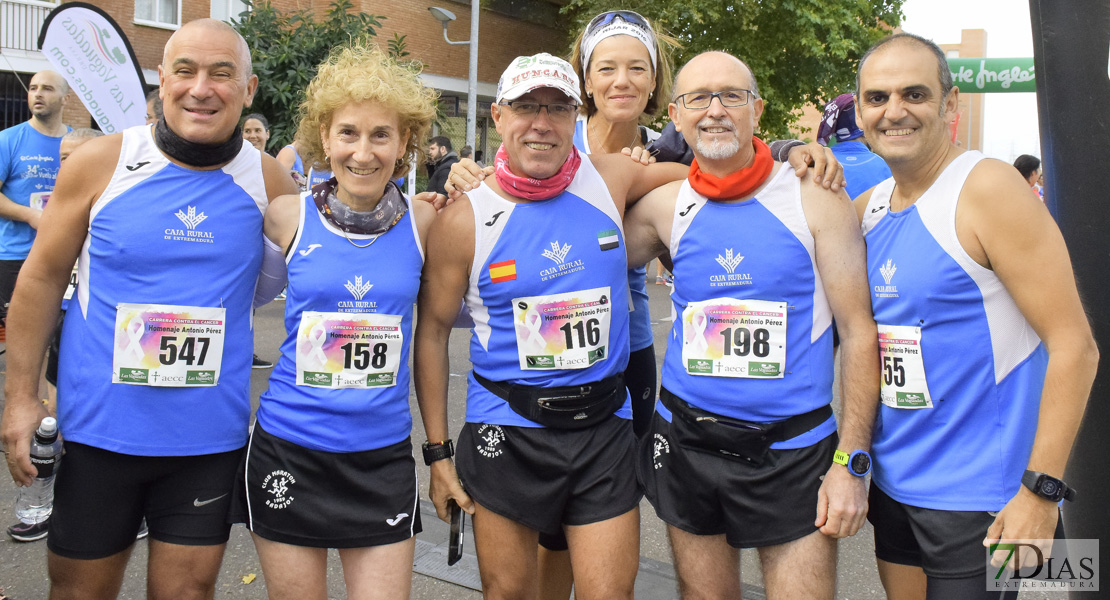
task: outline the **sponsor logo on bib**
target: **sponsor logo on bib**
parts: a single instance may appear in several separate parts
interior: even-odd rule
[[[185,383],[188,385],[211,385],[215,384],[215,370],[191,370],[186,372],[186,379]]]

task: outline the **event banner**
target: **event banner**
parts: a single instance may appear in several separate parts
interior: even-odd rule
[[[47,16],[39,36],[39,47],[44,55],[59,73],[63,75],[104,133],[111,134],[145,122],[146,108],[142,73],[129,42],[113,19],[98,7],[81,2],[73,2],[60,5]]]
[[[964,93],[1027,92],[1036,92],[1033,58],[947,58],[954,84]]]

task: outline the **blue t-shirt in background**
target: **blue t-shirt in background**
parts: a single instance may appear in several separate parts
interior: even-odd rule
[[[12,201],[23,206],[31,206],[32,200],[39,202],[53,190],[60,163],[59,154],[61,137],[51,137],[38,132],[27,121],[0,132],[0,192]],[[35,237],[35,231],[28,223],[0,218],[0,260],[25,260]]]
[[[851,140],[838,143],[832,147],[833,154],[843,166],[846,183],[846,190],[850,198],[854,199],[864,192],[892,176],[890,169],[883,159],[870,151],[862,142]]]

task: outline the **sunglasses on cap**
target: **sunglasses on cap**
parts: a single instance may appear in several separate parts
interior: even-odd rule
[[[587,35],[593,34],[596,31],[610,24],[615,18],[619,17],[625,22],[641,26],[651,31],[651,26],[645,18],[636,12],[624,10],[616,10],[602,13],[593,18],[587,26],[586,31]]]

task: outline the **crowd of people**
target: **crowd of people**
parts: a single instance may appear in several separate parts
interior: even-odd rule
[[[739,548],[757,548],[768,598],[834,598],[838,542],[872,521],[881,583],[890,599],[1010,597],[984,588],[984,543],[1062,537],[1058,503],[1072,495],[1062,478],[1099,358],[1059,229],[1014,167],[953,145],[946,134],[959,102],[942,50],[928,40],[901,32],[877,42],[860,60],[855,90],[828,103],[817,143],[765,142],[756,135],[764,106],[755,72],[738,56],[722,51],[699,54],[672,74],[673,41],[635,11],[598,14],[578,35],[568,61],[546,53],[516,58],[501,75],[490,114],[503,142],[488,168],[453,151],[450,138],[432,137],[436,97],[413,70],[371,46],[341,45],[319,68],[304,94],[294,141],[270,157],[267,117],[248,110],[258,86],[245,40],[229,25],[209,18],[189,22],[170,36],[144,126],[83,141],[59,170],[66,80],[47,70],[31,80],[31,121],[0,133],[0,302],[10,297],[6,394],[0,440],[13,480],[27,486],[37,474],[28,452],[33,431],[53,409],[39,401],[39,374],[56,330],[57,417],[66,448],[46,537],[52,598],[117,597],[136,536],[149,530],[149,598],[211,598],[232,524],[243,522],[252,534],[270,598],[327,598],[327,549],[338,548],[349,598],[408,598],[420,515],[413,437],[430,471],[429,495],[441,520],[458,509],[472,515],[483,593],[492,598],[631,598],[639,561],[640,500],[645,496],[666,526],[682,597],[740,597]],[[284,292],[285,341],[252,420],[253,310]],[[644,266],[657,257],[673,274],[672,323],[661,367],[656,365]],[[449,340],[464,320],[470,336],[465,425],[456,433],[448,427]],[[408,198],[397,183],[423,155],[431,166],[428,192]],[[424,436],[413,433],[409,383],[413,382]],[[671,122],[661,133],[644,126],[665,110]]]

